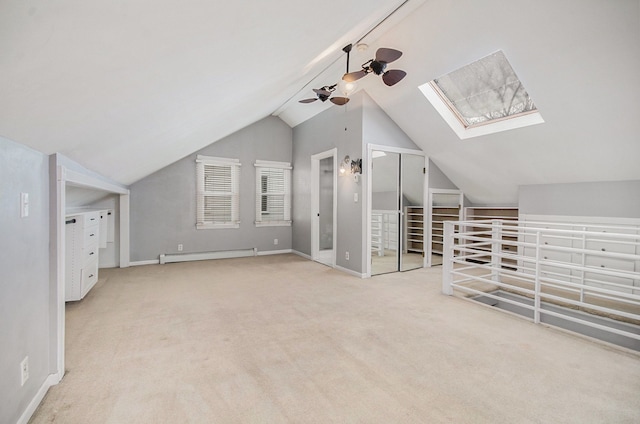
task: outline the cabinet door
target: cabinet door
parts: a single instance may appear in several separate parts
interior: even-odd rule
[[[69,216],[66,218],[65,233],[65,301],[79,300],[81,297],[81,275],[83,260],[82,255],[83,251],[82,247],[84,242],[83,216]]]
[[[108,221],[108,210],[104,210],[99,212],[100,217],[99,226],[99,235],[100,233],[99,242],[99,248],[105,248],[107,247]]]
[[[83,298],[96,283],[98,279],[98,262],[99,261],[96,260],[86,263],[82,270],[82,274],[81,276],[82,280],[81,287],[81,297]]]

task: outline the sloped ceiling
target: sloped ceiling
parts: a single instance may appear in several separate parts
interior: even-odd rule
[[[516,204],[518,185],[640,179],[640,135],[636,124],[640,115],[640,0],[607,1],[595,0],[577,0],[569,1],[431,0],[378,40],[380,46],[400,47],[406,53],[397,63],[409,72],[406,79],[391,89],[378,84],[367,86],[368,93],[407,134],[473,202],[481,204]],[[503,51],[540,110],[546,123],[525,128],[460,141],[416,87],[498,50]]]
[[[516,203],[518,185],[640,179],[640,140],[636,126],[640,109],[640,0],[482,0],[409,0],[297,1],[293,0],[218,2],[157,0],[129,2],[122,1],[35,0],[0,3],[0,135],[47,153],[60,152],[97,172],[127,185],[272,113],[293,127],[332,105],[316,103],[303,105],[296,101],[314,94],[310,89],[337,82],[346,69],[342,46],[364,38],[370,49],[352,52],[351,71],[373,56],[377,47],[394,47],[405,53],[393,66],[408,71],[408,76],[394,87],[386,87],[375,75],[359,80],[359,88],[365,90],[405,132],[472,201],[481,204]],[[460,141],[419,91],[418,86],[498,50],[502,50],[541,111],[545,124]],[[400,10],[369,34],[372,29],[401,4]]]
[[[404,1],[398,0],[312,0],[242,1],[150,0],[132,1],[29,0],[0,2],[0,135],[48,154],[60,152],[90,169],[123,184],[129,184],[274,112],[310,80],[343,54],[342,47],[370,31]]]

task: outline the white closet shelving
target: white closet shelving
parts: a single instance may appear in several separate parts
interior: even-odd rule
[[[432,253],[442,255],[443,250],[444,232],[444,221],[457,221],[461,220],[459,207],[443,206],[432,206],[431,227],[431,231]]]
[[[425,236],[424,228],[424,206],[407,206],[404,211],[405,221],[405,252],[424,253],[424,234]]]

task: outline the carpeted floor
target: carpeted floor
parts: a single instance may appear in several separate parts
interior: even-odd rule
[[[272,256],[101,270],[101,280],[83,301],[67,305],[67,373],[61,383],[51,389],[30,423],[110,423],[590,423],[640,423],[640,356],[545,327],[475,304],[440,294],[441,267],[359,279],[292,255]]]

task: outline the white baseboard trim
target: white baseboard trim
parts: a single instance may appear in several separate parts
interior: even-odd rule
[[[158,260],[154,260],[136,261],[131,261],[129,265],[132,266],[137,266],[150,265],[159,264],[159,258]]]
[[[262,256],[283,254],[296,253],[289,249],[285,249],[281,250],[259,251],[255,253],[255,256]],[[160,264],[160,259],[155,260],[131,261],[129,266],[139,266]],[[254,256],[254,255],[247,255],[242,252],[242,254],[234,254],[234,251],[230,251],[226,254],[222,254],[217,258],[229,258],[250,256]],[[185,258],[185,261],[192,260],[192,259]],[[211,259],[217,259],[212,257]],[[204,259],[209,259],[208,257]]]
[[[285,254],[292,253],[292,250],[290,249],[287,249],[283,250],[279,250],[263,251],[259,251],[257,252],[257,256],[263,256],[272,255]]]
[[[366,273],[359,273],[355,271],[336,265],[334,268],[339,271],[344,272],[356,277],[364,279],[365,277],[366,279]]]
[[[23,413],[18,420],[16,424],[27,424],[31,418],[33,414],[39,405],[46,394],[49,388],[55,385],[59,382],[58,374],[50,374],[45,380],[40,388]]]
[[[159,263],[163,264],[175,262],[198,261],[200,260],[223,259],[257,256],[257,248],[248,248],[246,249],[241,249],[221,251],[200,252],[194,253],[165,254],[161,254],[159,258]]]
[[[309,260],[313,260],[311,256],[308,255],[301,252],[295,250],[291,250],[291,253],[295,254]]]

